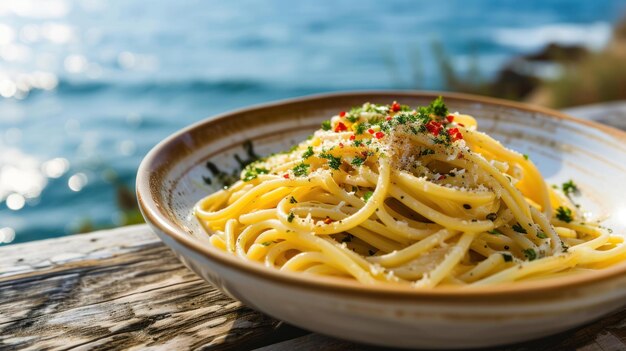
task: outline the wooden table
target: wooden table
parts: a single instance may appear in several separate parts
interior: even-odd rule
[[[184,267],[144,224],[93,233],[0,247],[0,350],[23,349],[35,350],[100,349],[150,349],[169,350],[178,349],[231,350],[251,349],[264,350],[377,350],[381,348],[356,344],[305,331],[261,314],[225,296]],[[505,350],[626,350],[626,309],[584,327],[548,338],[498,349]],[[626,103],[619,103],[603,109],[602,105],[569,110],[571,114],[602,121],[622,128],[626,128]]]

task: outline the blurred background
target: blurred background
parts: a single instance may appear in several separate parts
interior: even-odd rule
[[[470,92],[535,103],[558,108],[626,98],[626,0],[434,1],[203,1],[1,0],[0,5],[0,245],[47,238],[140,222],[133,187],[136,169],[146,152],[164,137],[189,124],[219,112],[263,102],[321,92],[361,89],[431,89]]]

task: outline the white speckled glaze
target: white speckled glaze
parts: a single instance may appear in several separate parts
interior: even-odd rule
[[[287,149],[307,136],[331,115],[364,102],[389,103],[394,100],[414,106],[426,104],[440,94],[416,92],[359,92],[314,96],[255,107],[210,118],[175,134],[158,145],[146,156],[138,171],[137,190],[141,209],[147,221],[158,235],[190,269],[226,293],[263,312],[309,330],[355,341],[380,345],[411,348],[459,348],[493,346],[522,341],[553,334],[589,322],[626,304],[626,263],[600,271],[568,277],[471,289],[455,289],[413,290],[407,287],[367,286],[351,281],[275,271],[254,263],[244,261],[209,246],[206,236],[190,213],[194,202],[216,189],[204,184],[202,178],[212,175],[204,165],[209,160],[228,172],[237,169],[236,154],[245,159],[242,143],[252,139],[257,153],[261,155]],[[626,133],[586,121],[580,121],[551,110],[482,97],[457,94],[441,94],[452,111],[459,111],[476,116],[480,128],[512,148],[530,155],[549,182],[558,183],[571,178],[581,186],[583,195],[579,201],[618,233],[626,233]]]

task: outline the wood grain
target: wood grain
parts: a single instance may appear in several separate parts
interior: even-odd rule
[[[143,226],[128,229],[70,237],[70,244],[65,240],[59,247],[54,240],[14,246],[0,249],[3,264],[18,260],[23,267],[20,273],[0,278],[0,348],[36,350],[95,349],[236,349],[256,347],[305,333],[250,309],[218,292],[187,269]],[[60,263],[49,260],[39,261],[43,257],[39,250],[45,251],[56,256],[64,253],[68,257],[77,257],[82,254],[83,259],[73,259]],[[14,252],[29,253],[21,245],[37,251],[38,259],[34,260],[30,257],[19,258]],[[132,239],[141,240],[141,245],[133,244]],[[114,244],[108,251],[105,242]],[[9,248],[18,249],[11,253]]]

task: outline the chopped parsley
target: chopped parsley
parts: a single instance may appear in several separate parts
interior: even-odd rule
[[[562,186],[562,190],[565,195],[570,195],[570,194],[578,192],[579,190],[576,184],[571,180],[568,181],[563,183]]]
[[[329,167],[333,169],[338,170],[341,164],[341,159],[340,157],[336,157],[328,153],[323,153],[319,155],[321,156],[319,157],[324,158],[328,160],[328,163]]]
[[[548,237],[544,232],[540,231],[537,232],[537,237],[540,239],[547,239]]]
[[[502,253],[502,256],[505,262],[512,262],[513,260],[513,259],[512,255],[506,253]]]
[[[275,242],[273,241],[266,241],[260,244],[263,246],[267,246],[266,247],[272,244],[273,243]]]
[[[295,214],[293,212],[289,212],[291,213],[288,216],[287,221],[291,223],[295,217]]]
[[[559,207],[558,207],[556,211],[556,218],[567,223],[569,223],[573,220],[572,213],[571,209],[561,206]]]
[[[525,160],[529,160],[529,155],[527,154],[523,154],[523,156]]]
[[[355,125],[355,133],[356,135],[360,135],[364,133],[366,131],[367,127],[368,126],[364,123],[360,123]]]
[[[517,232],[520,233],[525,234],[527,233],[526,229],[525,229],[518,223],[516,223],[516,224],[512,226],[512,229]]]
[[[364,163],[366,159],[364,158],[359,157],[355,157],[352,161],[351,164],[355,166],[360,166]]]
[[[447,116],[448,112],[448,109],[444,102],[442,97],[440,95],[438,98],[431,102],[429,106],[430,112],[436,116],[440,116],[442,117]]]
[[[435,152],[434,150],[427,148],[422,150],[421,150],[419,154],[420,156],[424,156],[434,154]]]
[[[363,144],[362,140],[354,140],[354,145],[358,147],[362,146]]]
[[[308,175],[309,171],[310,165],[305,163],[300,163],[300,164],[296,166],[292,169],[294,173],[295,176],[304,176]]]
[[[328,131],[331,130],[331,124],[330,120],[326,120],[322,122],[321,127],[324,131]]]
[[[369,202],[367,201],[372,197],[373,193],[372,191],[369,191],[364,194],[363,199],[365,202]]]
[[[293,204],[298,203],[298,201],[294,198],[296,197],[291,196],[290,199],[290,203]]]
[[[251,168],[246,168],[246,170],[244,174],[243,181],[247,182],[257,178],[259,174],[268,174],[269,172],[270,171],[264,168],[254,167],[249,167]]]
[[[495,235],[504,234],[498,230],[498,229],[495,229],[487,231],[489,234]]]
[[[346,115],[346,119],[352,123],[355,123],[359,118],[359,114],[350,112],[350,113]]]
[[[528,258],[529,261],[532,261],[536,259],[537,258],[537,254],[534,249],[531,248],[523,250],[524,255]]]
[[[305,152],[303,153],[302,158],[305,159],[306,159],[314,155],[313,148],[312,146],[309,146]]]

